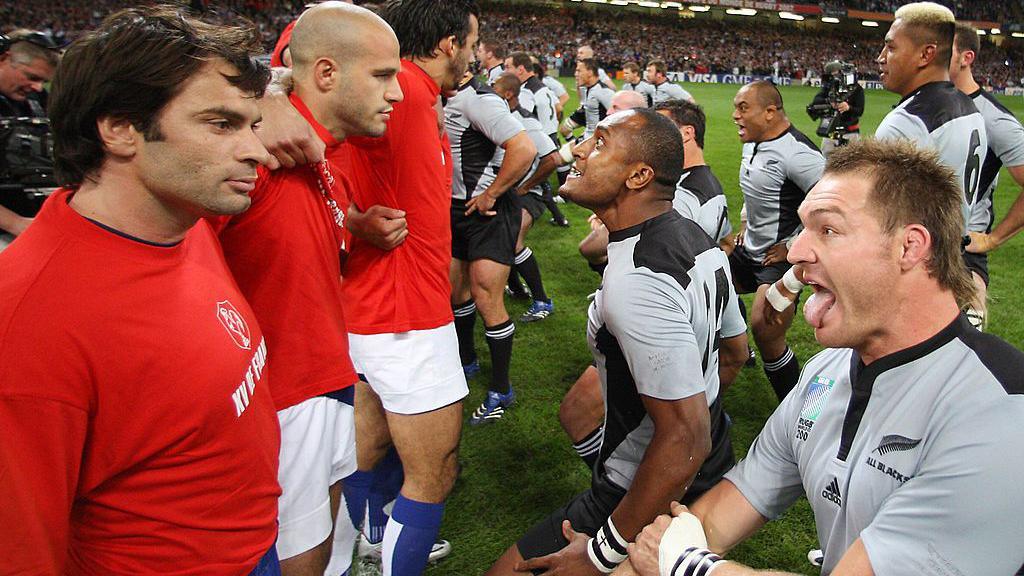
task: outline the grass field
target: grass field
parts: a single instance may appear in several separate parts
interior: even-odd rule
[[[585,338],[586,296],[597,288],[599,280],[577,253],[576,245],[587,232],[587,211],[575,206],[565,207],[572,227],[565,229],[538,222],[528,238],[544,274],[545,285],[556,306],[556,313],[540,323],[517,325],[511,375],[519,401],[503,420],[489,427],[464,429],[460,459],[464,469],[448,504],[441,536],[453,542],[454,550],[450,557],[426,572],[431,576],[480,574],[531,525],[588,487],[589,474],[557,423],[557,410],[562,396],[590,360]],[[806,500],[732,552],[730,557],[758,568],[776,568],[807,574],[819,573],[805,560],[808,549],[817,547],[813,518]],[[684,85],[705,108],[708,119],[705,155],[727,192],[734,229],[742,201],[738,180],[741,146],[730,118],[732,98],[739,86],[708,84]],[[1020,348],[1024,345],[1024,325],[1019,318],[1024,302],[1020,288],[1024,263],[1024,239],[1018,237],[990,255],[991,291],[989,330]],[[745,368],[725,397],[725,406],[733,420],[733,439],[738,458],[742,457],[777,403],[759,364],[756,369]],[[782,87],[782,92],[794,125],[811,136],[815,127],[803,110],[816,91],[809,87]],[[868,136],[898,99],[894,94],[869,91],[861,130]],[[803,362],[820,349],[799,313],[788,341]],[[478,326],[478,347],[483,365],[482,375],[471,381],[466,416],[483,398],[490,369],[481,330]],[[1004,170],[996,196],[997,218],[1001,218],[1019,191]],[[1004,98],[1003,102],[1020,117],[1024,117],[1024,100]],[[526,304],[510,302],[509,311],[515,318],[525,310]],[[570,77],[564,80],[573,98],[566,109],[575,109],[575,91]]]

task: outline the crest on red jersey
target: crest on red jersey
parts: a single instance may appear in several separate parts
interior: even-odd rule
[[[229,301],[225,300],[217,302],[217,318],[227,331],[236,345],[245,350],[251,350],[251,337],[249,329],[245,321],[234,306]]]

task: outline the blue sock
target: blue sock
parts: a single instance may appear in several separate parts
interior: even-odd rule
[[[385,532],[383,550],[383,567],[385,576],[420,576],[426,566],[429,554],[437,538],[444,510],[444,503],[435,504],[412,501],[399,493]]]
[[[368,497],[373,479],[373,471],[366,472],[358,470],[342,480],[342,487],[349,516],[353,526],[358,530],[363,526],[364,515],[366,510]]]
[[[386,504],[396,499],[404,477],[402,466],[396,450],[392,447],[374,470],[373,483],[369,493],[367,523],[364,527],[364,532],[369,542],[376,544],[382,541],[388,517],[384,510]]]

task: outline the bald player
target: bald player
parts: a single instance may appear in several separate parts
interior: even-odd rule
[[[788,244],[801,229],[797,209],[806,194],[820,178],[824,167],[824,158],[815,144],[791,124],[783,107],[782,97],[775,85],[767,81],[756,81],[742,87],[735,96],[733,118],[743,145],[740,181],[747,213],[747,224],[735,237],[736,246],[729,257],[737,293],[755,293],[751,323],[753,335],[764,362],[764,371],[780,401],[796,383],[800,372],[799,363],[786,341],[786,332],[792,322],[794,311],[789,308],[779,323],[766,322],[763,312],[769,287],[784,276],[790,266],[787,260]]]
[[[350,136],[382,136],[393,105],[403,99],[396,77],[400,66],[398,41],[388,25],[371,11],[341,2],[324,2],[304,12],[293,27],[289,47],[293,66],[291,104],[326,144],[326,160],[272,172],[262,169],[252,196],[252,209],[225,222],[219,233],[226,260],[266,334],[269,354],[279,361],[267,368],[282,434],[278,480],[283,492],[279,502],[277,549],[283,576],[323,574],[328,562],[341,489],[340,480],[356,470],[353,394],[357,376],[349,355],[339,275],[350,192],[341,157],[343,140]],[[294,306],[295,301],[314,303],[310,306]]]
[[[646,97],[640,92],[625,90],[618,91],[614,94],[611,101],[611,105],[608,110],[608,114],[612,114],[622,111],[637,108],[648,107],[648,102]]]

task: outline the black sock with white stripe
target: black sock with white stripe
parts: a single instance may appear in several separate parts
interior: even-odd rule
[[[532,251],[529,247],[525,247],[515,255],[515,268],[525,281],[530,290],[533,299],[548,302],[550,301],[544,289],[538,264]]]
[[[554,200],[554,195],[552,190],[548,181],[544,181],[542,184],[543,196],[542,196],[544,204],[551,213],[554,220],[560,223],[565,222],[566,218],[561,211],[558,205]],[[560,184],[564,183],[560,178]]]
[[[476,360],[476,356],[474,338],[474,333],[476,317],[476,307],[473,299],[453,307],[454,322],[458,340],[460,358],[464,367]]]
[[[798,381],[800,373],[800,367],[799,362],[792,350],[787,346],[782,356],[773,360],[764,359],[764,370],[777,397],[781,401],[796,385]]]
[[[511,319],[492,327],[486,327],[485,336],[491,354],[492,370],[491,390],[504,394],[508,394],[510,387],[509,372],[512,352],[513,338],[515,330],[515,326]]]
[[[593,470],[598,458],[604,432],[604,425],[602,424],[588,434],[582,439],[574,443],[573,447],[581,458],[587,465],[589,469]]]

